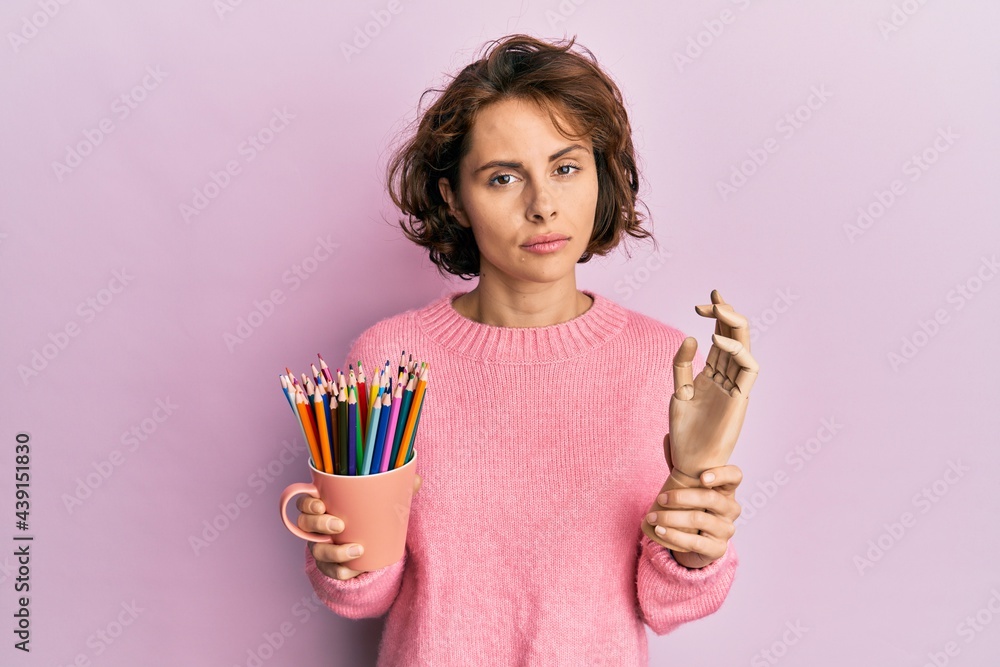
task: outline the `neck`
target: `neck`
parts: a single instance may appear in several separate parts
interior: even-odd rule
[[[475,289],[454,300],[453,306],[459,314],[478,323],[501,327],[519,328],[542,327],[561,323],[575,318],[587,311],[593,303],[590,297],[577,290],[574,275],[569,280],[543,285],[534,284],[529,287],[513,287],[481,279]]]

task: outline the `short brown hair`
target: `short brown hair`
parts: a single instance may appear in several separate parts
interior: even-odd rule
[[[447,177],[453,190],[459,191],[459,162],[469,152],[472,126],[478,112],[489,105],[505,99],[527,99],[543,106],[559,132],[571,139],[591,134],[599,188],[593,235],[578,263],[588,262],[594,254],[603,256],[616,247],[626,234],[641,240],[653,235],[641,225],[644,219],[637,210],[639,177],[629,121],[618,86],[600,68],[593,54],[581,45],[577,45],[587,57],[571,50],[577,37],[552,44],[520,33],[486,43],[494,45],[482,58],[465,67],[444,89],[427,88],[420,98],[431,92],[442,93],[419,119],[416,131],[393,155],[387,168],[388,189],[393,202],[408,217],[398,221],[408,239],[429,249],[430,258],[443,276],[445,272],[467,279],[479,274],[479,251],[470,228],[461,227],[451,215],[438,187],[439,177]],[[555,113],[559,110],[580,132],[575,137],[559,124]]]

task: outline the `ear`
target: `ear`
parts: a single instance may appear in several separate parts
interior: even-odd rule
[[[458,200],[457,194],[452,190],[450,182],[447,177],[440,177],[438,183],[440,192],[443,199],[447,202],[450,212],[462,227],[468,228],[471,226],[465,218],[464,212],[460,207]]]

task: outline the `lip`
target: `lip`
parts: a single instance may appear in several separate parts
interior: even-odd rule
[[[563,234],[555,233],[548,233],[550,234],[537,235],[533,237],[527,242],[520,247],[528,248],[535,245],[546,243],[550,243],[558,241],[566,240],[569,238]]]

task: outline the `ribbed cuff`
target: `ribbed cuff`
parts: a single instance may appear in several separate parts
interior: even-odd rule
[[[319,568],[307,544],[305,571],[318,597],[335,613],[341,616],[354,619],[380,616],[386,612],[394,600],[398,591],[407,556],[405,552],[400,561],[380,569],[362,573],[352,579],[340,580],[327,576]]]
[[[687,568],[676,561],[669,549],[653,540],[643,533],[641,539],[642,551],[647,554],[650,564],[663,574],[690,584],[700,586],[729,572],[730,581],[738,563],[738,558],[731,540],[727,545],[727,550],[722,556],[704,567],[696,569]]]

